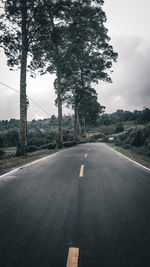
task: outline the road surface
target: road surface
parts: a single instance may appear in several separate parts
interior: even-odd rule
[[[78,146],[49,156],[32,164],[23,167],[0,178],[0,267],[7,267],[105,267],[150,267],[150,171],[143,168],[125,158],[104,144],[96,143],[91,143]],[[69,249],[76,249],[76,256],[72,259],[68,260],[70,254]]]

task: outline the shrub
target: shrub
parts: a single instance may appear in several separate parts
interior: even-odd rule
[[[96,142],[96,139],[92,138],[91,139],[90,137],[89,142]]]
[[[82,140],[78,143],[83,144],[89,142],[86,140]]]
[[[132,146],[129,144],[124,144],[123,147],[125,149],[130,149]]]
[[[150,150],[146,150],[145,153],[146,156],[150,157]]]
[[[71,147],[77,144],[76,143],[75,141],[66,141],[68,142],[63,142],[63,146],[66,147]]]
[[[51,143],[47,144],[47,147],[49,150],[54,149],[56,148],[57,144],[55,143]]]
[[[150,135],[150,126],[146,125],[148,126],[140,126],[128,129],[128,131],[121,133],[115,137],[115,144],[122,145],[129,145],[137,147],[144,146],[148,147],[148,145],[150,141],[149,137]]]
[[[120,146],[122,145],[122,142],[120,140],[116,139],[115,141],[115,145]]]
[[[39,149],[37,146],[33,145],[28,145],[27,148],[27,152],[33,152]]]
[[[115,133],[116,132],[117,133],[125,131],[124,130],[123,123],[122,122],[118,122],[116,125]]]
[[[5,152],[4,151],[0,149],[0,159],[3,159],[5,154]]]
[[[42,145],[38,147],[39,151],[41,149],[48,149],[48,144],[44,144],[46,145]]]
[[[40,146],[44,144],[44,139],[43,138],[35,137],[29,137],[28,140],[28,145],[30,146],[34,145],[32,146]]]

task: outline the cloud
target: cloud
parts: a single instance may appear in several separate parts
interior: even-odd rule
[[[136,36],[120,36],[116,37],[113,45],[115,50],[119,53],[118,61],[113,68],[114,72],[112,76],[113,84],[108,84],[100,82],[98,86],[96,87],[99,95],[99,99],[100,103],[106,106],[106,112],[112,112],[118,109],[130,110],[141,109],[145,106],[150,106],[150,77],[149,73],[150,65],[150,40],[146,40]]]

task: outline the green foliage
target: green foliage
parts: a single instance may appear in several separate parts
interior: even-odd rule
[[[64,129],[63,130],[63,140],[64,142],[73,140],[73,130],[70,130],[66,128]]]
[[[16,146],[14,147],[8,147],[1,149],[4,153],[3,158],[5,159],[6,158],[10,158],[15,156],[16,152]]]
[[[21,65],[21,55],[23,50],[30,54],[31,57],[32,53],[32,45],[34,44],[35,49],[35,42],[37,33],[37,27],[35,17],[37,13],[39,6],[39,1],[27,0],[24,1],[20,0],[3,0],[4,7],[4,11],[1,17],[1,22],[0,24],[1,28],[0,43],[3,48],[6,55],[8,59],[8,65],[12,69],[17,65]]]
[[[117,110],[117,111],[111,114],[102,114],[98,120],[98,124],[101,125],[106,125],[115,124],[120,122],[129,121],[136,121],[137,124],[143,124],[150,121],[150,109],[146,108],[145,107],[142,111],[138,111],[136,110],[132,112],[130,111]]]
[[[123,123],[122,122],[118,122],[116,125],[115,133],[116,132],[117,133],[125,131],[124,130]]]
[[[121,134],[114,136],[115,140],[115,144],[121,146],[126,149],[128,149],[132,147],[137,147],[137,151],[142,154],[144,154],[148,156],[150,155],[150,125],[146,125],[144,126],[140,126],[132,128],[131,128],[127,131]],[[139,150],[138,149],[139,147]]]
[[[63,142],[63,146],[66,147],[71,147],[77,144],[75,143],[77,142],[71,141],[67,141],[69,142]]]
[[[57,146],[57,144],[55,143],[50,143],[43,145],[39,146],[33,145],[28,145],[27,148],[27,152],[30,152],[28,153],[33,152],[38,150],[49,149],[47,150],[52,150],[56,148]]]
[[[85,126],[86,125],[95,125],[99,116],[103,111],[103,109],[104,107],[99,104],[97,100],[97,94],[95,90],[93,88],[87,87],[86,89],[85,87],[84,97],[82,98],[81,99],[78,105],[78,110],[80,122],[81,124],[84,119]]]
[[[39,149],[38,148],[38,147],[34,145],[28,145],[27,148],[27,152],[33,152]]]
[[[56,116],[52,115],[50,119],[38,120],[34,120],[28,123],[27,127],[28,129],[28,145],[33,146],[40,147],[46,145],[50,143],[57,143],[58,133],[57,135],[58,124],[58,120]],[[124,113],[127,114],[127,111],[123,112],[118,112],[111,114],[102,114],[96,121],[91,119],[92,113],[86,115],[85,111],[89,107],[90,112],[92,108],[92,105],[88,106],[85,102],[85,107],[82,111],[86,118],[87,122],[87,130],[91,131],[91,127],[93,128],[97,127],[97,131],[106,136],[109,135],[115,134],[117,125],[123,122],[125,130],[126,130],[131,126],[135,124],[134,120],[133,122],[123,121],[123,118],[125,118]],[[11,119],[10,121],[6,120],[0,121],[0,146],[1,148],[5,147],[16,146],[18,141],[18,134],[19,120]],[[74,116],[66,115],[63,118],[63,138],[64,142],[73,140]],[[136,120],[140,119],[144,111],[133,112],[129,112],[130,116],[126,117],[127,119],[131,118],[131,117],[135,119],[134,115],[136,112]],[[134,144],[141,144],[142,134],[138,132],[138,137],[134,138]],[[108,120],[115,120],[116,124],[111,124],[107,123]],[[82,127],[84,127],[84,122],[82,119],[82,112],[80,122]],[[148,139],[147,141],[146,141],[148,146]],[[119,143],[120,141],[115,140]],[[117,115],[120,114],[120,116]],[[83,104],[84,106],[84,101]],[[89,117],[89,122],[88,120]]]
[[[47,144],[47,147],[49,150],[54,149],[56,148],[57,144],[55,143],[51,143]]]
[[[5,152],[4,151],[0,149],[0,160],[4,158],[5,154]]]
[[[137,119],[137,123],[142,124],[146,122],[149,122],[150,120],[150,109],[146,108],[144,108],[141,112],[139,117]]]
[[[17,146],[18,140],[18,129],[14,128],[11,128],[11,125],[9,130],[8,126],[7,124],[7,130],[0,131],[0,147],[6,147]]]
[[[25,154],[26,132],[26,82],[27,56],[30,55],[29,68],[33,73],[38,69],[43,74],[47,72],[52,73],[56,72],[57,77],[55,85],[57,94],[58,116],[58,139],[61,144],[62,140],[62,95],[64,100],[74,108],[78,108],[79,121],[81,123],[84,118],[84,129],[86,124],[91,125],[95,123],[99,115],[102,111],[102,108],[98,102],[96,95],[91,87],[91,83],[96,83],[100,80],[111,82],[108,70],[112,67],[112,62],[116,61],[118,55],[113,51],[113,47],[109,43],[110,39],[107,33],[108,32],[104,25],[106,21],[106,15],[102,8],[103,0],[87,0],[82,1],[66,0],[54,1],[44,0],[38,1],[28,0],[24,1],[18,0],[4,0],[5,12],[2,16],[3,20],[1,24],[3,33],[1,36],[1,42],[8,59],[8,66],[21,65],[21,105],[20,130],[19,139],[18,154]],[[35,134],[28,132],[28,141],[29,145],[41,146],[46,142],[53,141],[51,136],[41,132]],[[64,134],[64,140],[71,139],[71,133]],[[52,124],[56,123],[55,117],[52,117]],[[64,78],[65,83],[61,82]]]
[[[106,126],[108,125],[102,125],[99,127],[98,128],[99,132],[105,136],[106,136],[110,135],[115,134],[115,130],[116,128],[115,124],[111,124],[111,125]]]
[[[125,149],[130,149],[132,146],[129,144],[124,144],[123,147]]]

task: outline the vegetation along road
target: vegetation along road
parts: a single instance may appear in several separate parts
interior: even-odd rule
[[[0,177],[0,266],[5,267],[34,267],[32,266],[41,267],[100,267],[139,266],[146,267],[150,266],[150,171],[131,161],[121,155],[103,143],[91,143],[78,146],[49,156]]]

